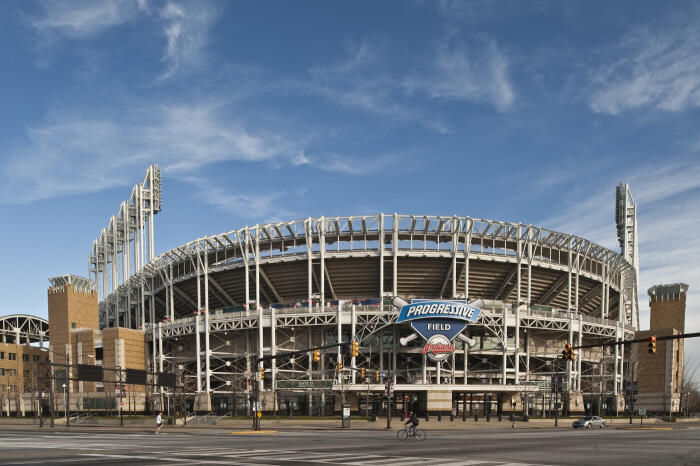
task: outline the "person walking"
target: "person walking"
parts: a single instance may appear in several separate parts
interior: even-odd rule
[[[156,417],[156,427],[155,434],[159,434],[162,428],[163,423],[162,418],[162,413],[159,411]]]

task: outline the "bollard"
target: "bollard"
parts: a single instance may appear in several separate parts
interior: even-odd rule
[[[477,422],[478,422],[478,414],[475,414],[474,417],[474,421]]]
[[[450,414],[450,421],[453,422],[454,420],[454,414],[452,411]]]
[[[430,419],[429,413],[426,409],[425,420],[425,421],[429,421]]]
[[[486,417],[486,421],[489,422],[490,422],[490,413],[487,413]]]
[[[498,422],[502,422],[502,414],[498,414]]]
[[[441,422],[441,414],[442,413],[438,412],[437,419],[438,422]]]

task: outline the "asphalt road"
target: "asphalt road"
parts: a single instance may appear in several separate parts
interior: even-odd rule
[[[397,441],[395,432],[326,430],[280,431],[251,435],[201,431],[189,434],[163,432],[160,436],[145,432],[108,432],[80,428],[72,431],[0,430],[0,464],[47,465],[171,464],[286,465],[290,466],[314,464],[374,465],[433,464],[444,466],[468,465],[491,466],[558,465],[700,465],[698,445],[700,429],[630,431],[607,429],[599,430],[541,429],[515,430],[428,431],[426,440]]]

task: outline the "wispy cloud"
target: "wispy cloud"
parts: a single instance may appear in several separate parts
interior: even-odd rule
[[[297,214],[285,208],[286,203],[282,201],[289,193],[279,191],[267,192],[258,190],[251,194],[237,192],[233,193],[219,186],[213,185],[211,180],[198,177],[186,177],[182,179],[196,186],[199,197],[206,202],[229,214],[262,222],[272,222],[284,219],[294,218]]]
[[[219,105],[208,104],[149,106],[137,109],[117,121],[83,116],[73,113],[54,113],[45,124],[28,129],[26,143],[13,151],[4,165],[5,186],[2,192],[2,200],[7,203],[22,203],[74,193],[96,191],[125,183],[131,170],[156,161],[172,174],[185,173],[216,162],[231,160],[260,162],[285,156],[293,152],[294,143],[282,134],[269,131],[247,129],[244,123],[230,117]]]
[[[88,0],[68,0],[64,1],[52,0],[43,0],[41,4],[43,8],[43,16],[30,20],[36,30],[46,36],[60,35],[75,39],[82,39],[131,20],[141,11],[145,11],[146,6],[145,1],[129,0],[96,1]]]
[[[700,28],[697,20],[689,23],[685,20],[662,30],[653,31],[647,28],[639,28],[626,35],[618,46],[610,52],[614,55],[605,57],[607,62],[593,69],[590,76],[592,90],[589,100],[590,107],[596,112],[616,115],[628,110],[642,108],[653,108],[664,111],[675,112],[690,108],[700,107],[700,54],[697,47],[700,42]]]
[[[58,39],[78,41],[85,41],[112,28],[142,19],[148,20],[154,29],[160,29],[164,40],[162,59],[166,66],[162,73],[157,77],[157,81],[162,81],[202,63],[210,29],[218,16],[218,11],[208,2],[180,2],[172,0],[152,0],[149,4],[148,0],[113,0],[109,1],[71,0],[66,1],[44,0],[42,4],[43,10],[41,15],[30,19],[30,24],[39,34],[37,47],[42,57],[40,64],[44,67],[50,60],[48,51]]]
[[[159,79],[167,79],[184,68],[196,65],[201,62],[204,48],[207,42],[209,29],[217,16],[217,12],[211,5],[204,3],[183,2],[179,3],[168,1],[160,11],[159,16],[164,24],[163,31],[167,40],[163,58],[167,65],[167,69],[160,75]]]
[[[437,49],[433,68],[428,74],[409,77],[403,83],[408,92],[424,92],[433,98],[443,100],[454,100],[472,102],[482,102],[492,105],[500,111],[508,111],[515,101],[515,93],[509,75],[509,61],[493,42],[482,48],[473,47],[470,52],[463,44],[454,45],[446,41],[439,45]]]
[[[429,130],[439,133],[450,133],[449,125],[426,109],[426,104],[453,101],[488,104],[503,112],[508,111],[515,101],[515,92],[509,76],[509,61],[494,42],[475,44],[469,49],[462,43],[447,40],[436,45],[433,59],[423,60],[413,57],[411,62],[420,63],[416,68],[406,71],[386,68],[388,49],[379,38],[366,38],[354,47],[349,47],[344,58],[335,63],[311,68],[309,72],[310,79],[295,84],[307,93],[319,95],[342,106],[362,109],[391,119],[417,122]]]

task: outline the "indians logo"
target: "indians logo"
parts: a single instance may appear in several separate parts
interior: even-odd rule
[[[462,300],[412,300],[410,304],[400,298],[395,298],[394,304],[401,309],[396,323],[408,322],[416,333],[407,337],[400,339],[400,344],[404,346],[419,335],[427,341],[420,351],[432,360],[438,362],[445,360],[456,350],[452,342],[456,337],[472,347],[475,342],[462,334],[468,323],[477,321],[482,309],[473,306]]]

